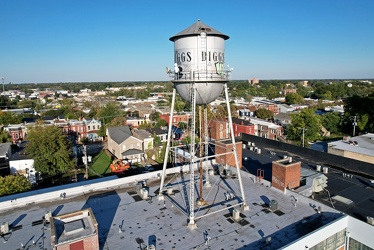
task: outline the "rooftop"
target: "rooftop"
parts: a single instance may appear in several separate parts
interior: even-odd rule
[[[195,207],[195,219],[198,228],[192,230],[187,226],[188,212],[188,200],[184,194],[188,192],[189,180],[178,172],[174,174],[169,174],[166,180],[173,192],[166,194],[164,201],[159,201],[156,196],[159,189],[159,181],[155,177],[157,172],[114,180],[103,179],[102,183],[80,185],[88,191],[79,192],[79,196],[72,196],[68,185],[61,187],[61,191],[66,192],[66,199],[59,199],[39,204],[34,204],[5,211],[0,213],[1,223],[8,221],[14,230],[0,244],[9,249],[16,249],[22,246],[29,247],[34,244],[42,249],[49,249],[51,245],[51,229],[49,224],[43,225],[43,216],[51,210],[53,217],[87,208],[91,208],[98,223],[100,249],[117,249],[122,246],[128,249],[137,249],[142,243],[155,245],[157,249],[205,249],[207,236],[209,235],[209,248],[214,249],[257,249],[269,246],[265,249],[275,249],[285,246],[316,229],[345,216],[330,207],[300,196],[296,205],[292,202],[290,196],[274,189],[265,184],[255,183],[249,174],[242,171],[243,186],[249,211],[240,210],[238,218],[233,217],[234,210],[238,208],[238,180],[234,174],[232,178],[224,178],[218,175],[209,176],[212,188],[204,188],[203,196],[207,206]],[[136,193],[134,184],[143,178],[148,180],[150,199],[144,200]],[[109,187],[111,182],[131,182],[133,186],[123,188]],[[105,184],[105,191],[92,193],[96,186],[101,188]],[[224,199],[226,193],[233,193],[232,198],[228,200]],[[73,230],[77,233],[79,228],[74,224]],[[270,209],[270,201],[277,206]]]
[[[349,151],[353,152],[372,156],[374,153],[374,135],[373,133],[369,133],[363,135],[352,137],[346,142],[342,140],[328,143],[328,147],[331,147],[335,149],[341,149],[339,150]]]

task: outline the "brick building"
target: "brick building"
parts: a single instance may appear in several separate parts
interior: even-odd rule
[[[227,120],[225,119],[218,119],[214,120],[209,120],[208,123],[208,137],[213,140],[217,140],[224,139],[228,138],[229,133],[228,128]],[[202,129],[204,132],[204,122],[203,125],[203,129]]]
[[[173,118],[172,125],[178,126],[179,122],[183,122],[187,124],[190,118],[191,114],[173,114]],[[162,114],[161,113],[160,118],[164,120],[169,124],[170,118],[170,114]]]
[[[234,137],[240,136],[242,133],[254,135],[255,133],[255,125],[253,124],[249,121],[236,118],[232,118],[233,125]]]

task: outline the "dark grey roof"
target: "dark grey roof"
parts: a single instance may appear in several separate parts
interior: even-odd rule
[[[133,131],[136,133],[134,133],[135,137],[139,138],[137,139],[141,139],[143,140],[147,138],[151,138],[152,136],[152,134],[148,131],[144,129],[138,129]]]
[[[154,134],[159,135],[166,134],[169,132],[166,130],[164,130],[160,128],[147,128],[147,129],[152,135]]]
[[[198,35],[202,32],[208,33],[207,34],[207,36],[217,36],[221,37],[226,40],[230,37],[213,28],[199,21],[201,20],[199,19],[198,18],[197,22],[192,25],[186,29],[169,38],[170,41],[174,41],[179,38],[184,37],[190,36],[194,36]]]
[[[232,122],[235,124],[241,124],[247,126],[251,126],[253,125],[250,121],[237,118],[233,117],[232,118]]]
[[[0,146],[0,157],[4,157],[7,156],[8,151],[11,146],[11,143],[1,143]]]
[[[107,128],[108,132],[108,136],[118,144],[120,144],[127,139],[132,136],[132,133],[129,127],[127,126],[122,126],[118,127],[111,127]]]
[[[136,149],[129,149],[122,153],[122,156],[127,156],[134,155],[143,154],[144,152],[140,150]]]

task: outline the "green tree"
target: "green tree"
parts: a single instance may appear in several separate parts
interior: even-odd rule
[[[307,145],[307,142],[312,141],[318,139],[321,128],[320,122],[318,118],[314,113],[314,109],[302,109],[300,113],[296,114],[291,114],[291,123],[286,128],[287,137],[298,145],[302,145],[303,136],[304,138],[304,144]],[[304,131],[304,136],[303,134]]]
[[[323,127],[324,127],[331,133],[339,133],[341,128],[341,117],[339,113],[335,112],[330,112],[320,116],[320,119]]]
[[[28,142],[26,146],[26,153],[34,159],[35,163],[35,167],[36,171],[40,172],[46,175],[54,175],[62,173],[65,173],[70,170],[75,166],[75,162],[73,158],[72,151],[72,145],[68,138],[63,134],[61,129],[57,127],[53,126],[36,126],[29,131],[28,138]]]
[[[1,127],[0,134],[0,143],[11,142],[11,138],[8,132],[2,128]]]
[[[150,120],[153,121],[157,121],[160,117],[160,112],[155,111],[151,113],[149,117]]]
[[[256,110],[256,116],[261,119],[271,119],[271,121],[274,117],[274,113],[270,110],[262,108],[260,108]]]
[[[158,120],[154,126],[156,128],[164,127],[168,125],[168,123],[163,119],[158,119]]]
[[[109,102],[104,106],[99,109],[97,115],[99,119],[101,119],[104,124],[107,124],[111,121],[116,117],[123,116],[124,114],[124,113],[119,103],[114,101],[110,101],[112,102]]]
[[[187,129],[188,124],[184,122],[183,123],[182,121],[178,123],[178,127],[183,130]]]
[[[290,93],[286,95],[285,99],[285,103],[289,105],[294,104],[300,104],[304,103],[304,98],[298,94],[296,93]]]
[[[0,124],[4,125],[13,124],[17,124],[21,122],[21,120],[18,116],[11,112],[7,111],[0,111]]]
[[[31,190],[32,186],[30,182],[27,180],[25,176],[21,175],[9,175],[4,177],[0,177],[0,196],[13,194],[17,193],[24,192]]]

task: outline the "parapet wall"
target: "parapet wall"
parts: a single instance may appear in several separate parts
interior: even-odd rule
[[[343,170],[366,175],[372,178],[374,177],[374,164],[369,163],[349,158],[331,154],[324,152],[314,150],[278,141],[268,139],[252,135],[246,134],[241,134],[241,140],[245,142],[253,142],[257,145],[263,147],[267,147],[274,148],[292,153],[317,162],[322,165],[329,165],[333,167],[340,168]]]

